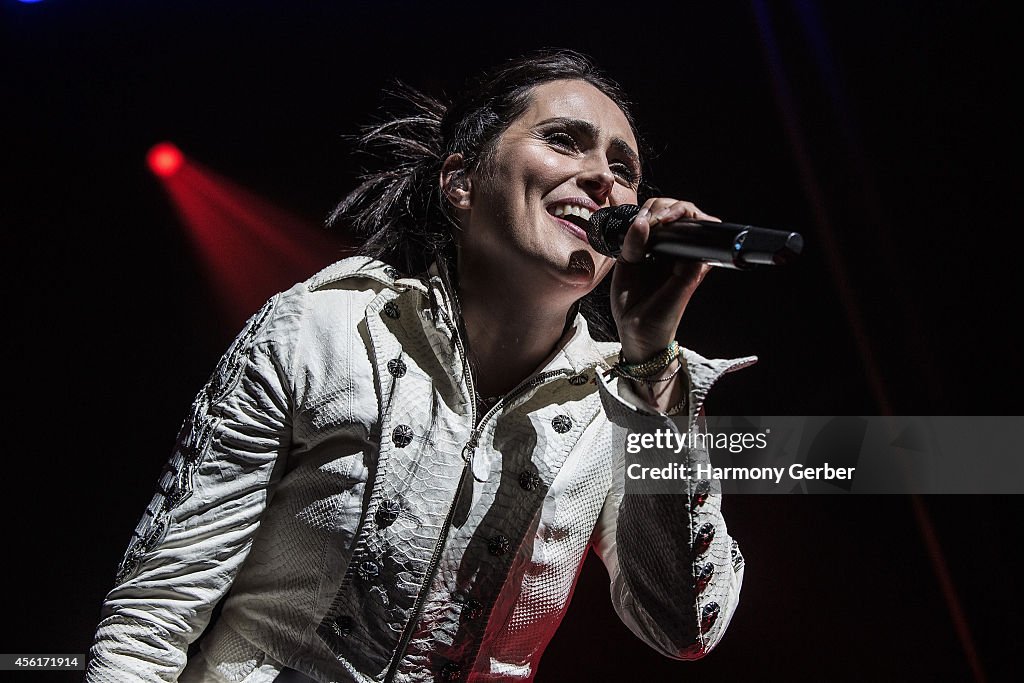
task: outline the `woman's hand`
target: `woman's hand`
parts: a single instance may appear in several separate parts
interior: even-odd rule
[[[662,224],[684,219],[720,220],[697,208],[693,203],[669,198],[652,198],[644,203],[625,236],[620,257],[613,268],[611,288],[611,307],[622,345],[623,356],[627,362],[635,363],[647,360],[665,349],[675,338],[683,314],[692,295],[712,266],[698,261],[668,258],[657,258],[645,261],[646,246],[650,236]],[[681,382],[675,381],[646,385],[633,381],[634,387],[656,408],[663,410],[678,403],[682,396]],[[673,363],[663,375],[667,376],[676,367]]]

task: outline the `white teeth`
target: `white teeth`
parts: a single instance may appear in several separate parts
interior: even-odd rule
[[[557,205],[552,209],[552,214],[557,217],[568,215],[578,216],[584,220],[589,220],[592,214],[590,210],[584,207],[573,205]]]

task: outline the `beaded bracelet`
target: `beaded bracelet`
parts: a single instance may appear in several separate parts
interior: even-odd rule
[[[679,374],[683,367],[681,362],[678,362],[676,369],[669,374],[663,377],[654,378],[648,377],[639,378],[637,377],[630,377],[632,380],[643,384],[650,385],[662,382],[667,382],[672,380]]]
[[[680,357],[680,348],[677,340],[673,340],[666,349],[648,360],[638,363],[626,363],[621,350],[618,362],[611,366],[608,373],[645,383],[651,383],[661,381],[667,381],[675,377],[678,373],[682,366],[682,362],[670,376],[654,380],[650,379],[666,369],[673,361],[677,361]]]

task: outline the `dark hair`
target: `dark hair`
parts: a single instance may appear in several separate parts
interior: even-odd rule
[[[328,220],[330,226],[342,225],[365,240],[357,253],[373,256],[409,274],[424,272],[434,260],[443,268],[454,268],[454,241],[451,230],[456,226],[438,181],[443,161],[453,154],[461,154],[467,174],[487,166],[503,131],[528,108],[533,88],[554,80],[583,80],[604,93],[623,111],[637,139],[641,139],[631,112],[631,106],[619,85],[602,73],[587,57],[575,51],[545,49],[505,62],[477,76],[450,105],[401,83],[386,92],[405,112],[393,112],[382,122],[367,126],[357,138],[358,148],[384,165],[361,176],[361,184],[341,201]],[[598,287],[580,303],[596,338],[612,339],[616,337],[608,306],[607,284]]]

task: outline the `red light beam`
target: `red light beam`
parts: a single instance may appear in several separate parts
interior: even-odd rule
[[[351,252],[351,245],[321,227],[316,227],[184,156],[169,142],[153,147],[147,158],[171,199],[202,262],[215,295],[221,304],[229,331],[235,330],[272,295],[310,277],[321,269]],[[173,158],[167,147],[179,155],[180,162],[170,173],[155,170],[170,168]],[[158,150],[162,155],[153,162]]]

